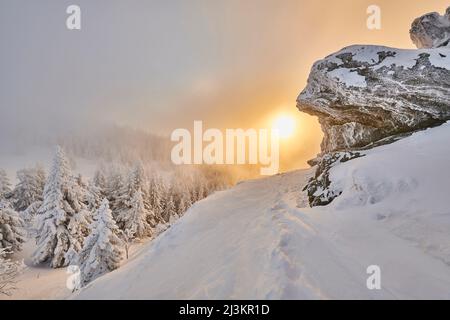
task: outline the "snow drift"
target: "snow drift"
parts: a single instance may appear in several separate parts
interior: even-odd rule
[[[341,190],[341,195],[327,207],[306,208],[308,203],[306,194],[300,190],[312,174],[312,170],[299,171],[243,183],[230,190],[219,192],[196,204],[172,227],[144,249],[140,255],[123,267],[95,281],[74,297],[78,299],[327,299],[367,298],[372,299],[450,298],[450,212],[448,201],[450,174],[448,170],[450,122],[439,127],[416,133],[402,140],[366,151],[364,156],[335,166],[330,170],[331,188]],[[381,267],[381,290],[370,290],[366,287],[367,269],[371,264]]]

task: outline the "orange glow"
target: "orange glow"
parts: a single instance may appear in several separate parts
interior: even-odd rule
[[[273,129],[277,129],[279,132],[281,138],[288,138],[292,136],[295,130],[296,123],[294,118],[286,115],[283,115],[276,118],[273,124]]]

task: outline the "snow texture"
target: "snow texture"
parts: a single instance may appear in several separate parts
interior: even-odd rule
[[[402,299],[435,298],[450,299],[450,213],[448,203],[450,173],[448,169],[450,128],[448,124],[416,133],[405,139],[365,151],[365,156],[334,166],[330,172],[331,187],[343,192],[329,206],[306,209],[309,200],[301,188],[313,174],[313,170],[299,171],[242,183],[227,191],[219,192],[196,204],[171,228],[150,244],[132,261],[123,267],[96,280],[73,298],[82,299],[336,299]],[[371,264],[381,267],[381,290],[369,290],[366,285],[367,269]]]

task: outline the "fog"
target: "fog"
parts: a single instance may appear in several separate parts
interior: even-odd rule
[[[382,7],[382,29],[374,32],[366,28],[366,9],[374,1],[276,0],[229,0],[225,1],[191,0],[152,1],[74,0],[2,0],[0,4],[0,37],[1,41],[0,68],[0,144],[14,144],[30,138],[54,136],[101,127],[107,124],[125,125],[166,136],[175,128],[192,126],[193,120],[203,120],[208,127],[229,128],[247,128],[267,125],[269,117],[278,112],[289,112],[297,117],[300,128],[284,149],[285,169],[305,166],[305,162],[319,151],[321,133],[316,119],[299,113],[295,108],[295,99],[305,85],[310,67],[317,60],[345,46],[356,43],[384,44],[399,47],[413,47],[407,33],[413,18],[430,11],[444,10],[449,3],[445,1],[380,0],[376,3]],[[72,32],[66,28],[66,7],[72,4],[80,5],[82,14],[82,30]]]

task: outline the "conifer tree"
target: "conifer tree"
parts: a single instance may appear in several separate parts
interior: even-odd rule
[[[97,189],[99,192],[101,197],[106,197],[106,193],[108,186],[107,176],[103,165],[101,165],[95,172],[92,180],[93,184]]]
[[[166,223],[172,223],[179,218],[179,216],[176,210],[173,196],[171,192],[169,192],[165,201],[163,217]]]
[[[151,235],[151,227],[147,220],[148,216],[152,214],[144,200],[145,181],[143,169],[139,164],[129,174],[116,199],[116,220],[120,228],[124,231],[129,231],[137,238],[142,238]]]
[[[157,175],[153,174],[150,180],[148,194],[149,192],[149,204],[152,211],[156,218],[157,217],[161,217],[163,213],[163,208],[162,197],[163,191],[162,182],[161,178]]]
[[[25,240],[24,223],[22,219],[19,215],[6,200],[0,200],[0,249],[7,249],[13,253],[21,250],[23,244]]]
[[[110,208],[112,211],[113,217],[116,219],[117,214],[120,209],[121,204],[120,201],[120,194],[123,190],[124,186],[124,179],[122,173],[120,169],[116,167],[111,167],[109,169],[104,190],[104,196],[108,199]]]
[[[3,169],[0,169],[0,199],[4,199],[8,197],[11,191],[11,186],[10,181],[6,173]]]
[[[45,184],[45,171],[39,166],[35,168],[26,169],[18,170],[17,177],[18,183],[12,192],[12,199],[15,209],[20,212],[25,210],[31,205],[36,202],[41,202],[44,188]]]
[[[51,170],[44,189],[43,202],[37,212],[37,248],[33,255],[33,260],[36,264],[45,262],[49,262],[51,267],[56,268],[69,265],[74,259],[82,247],[85,234],[88,228],[87,211],[83,199],[83,191],[73,176],[69,167],[68,162],[61,148],[57,147]]]
[[[81,276],[81,283],[84,285],[96,278],[119,267],[123,254],[122,246],[123,242],[119,237],[120,231],[113,219],[108,201],[105,197],[99,208],[94,215],[94,220],[91,225],[91,233],[86,239],[84,246],[79,255],[79,261]]]
[[[102,198],[101,192],[98,187],[94,185],[92,181],[86,181],[82,175],[80,174],[76,180],[82,192],[82,200],[86,207],[89,213],[93,213],[99,208]]]

